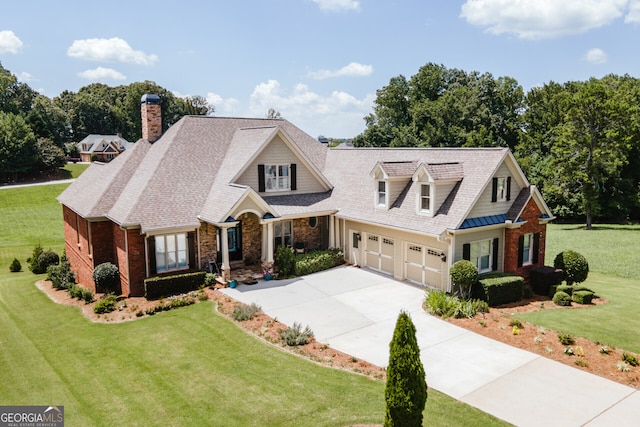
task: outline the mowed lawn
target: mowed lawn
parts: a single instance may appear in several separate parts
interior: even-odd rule
[[[66,426],[77,426],[344,426],[358,424],[381,424],[384,416],[384,382],[321,366],[272,346],[243,331],[231,321],[215,312],[213,303],[205,302],[127,323],[113,324],[94,324],[85,319],[78,309],[56,304],[33,285],[38,277],[28,271],[9,273],[9,263],[16,256],[27,271],[26,260],[36,242],[61,253],[63,246],[61,209],[55,199],[65,185],[45,186],[0,190],[0,373],[0,405],[64,405]],[[489,426],[506,424],[431,389],[425,412],[424,426]]]
[[[547,236],[546,265],[553,265],[554,258],[561,251],[571,249],[583,254],[589,262],[590,272],[587,280],[583,285],[592,289],[600,296],[607,300],[608,304],[577,310],[545,310],[516,316],[520,319],[558,331],[590,339],[589,340],[640,354],[640,340],[636,326],[640,301],[640,226],[595,225],[593,230],[584,230],[582,226],[558,224],[549,225]]]

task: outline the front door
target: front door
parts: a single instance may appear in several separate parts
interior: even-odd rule
[[[236,227],[226,229],[227,238],[229,254],[229,261],[243,260],[242,249],[242,238],[241,225],[239,222]],[[218,245],[218,250],[217,260],[219,263],[222,261],[221,246],[222,245]],[[224,229],[218,229],[218,239],[220,239]]]

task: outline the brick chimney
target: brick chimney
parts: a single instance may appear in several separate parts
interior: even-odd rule
[[[155,94],[144,94],[141,99],[142,138],[147,140],[152,143],[159,139],[162,134],[161,102],[161,98]]]

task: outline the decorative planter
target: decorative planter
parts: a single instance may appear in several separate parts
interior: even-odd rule
[[[237,281],[236,280],[233,280],[229,281],[229,287],[232,288],[236,288],[237,284]]]
[[[265,274],[263,277],[265,278],[263,279],[267,281],[272,280],[273,277],[272,274]]]

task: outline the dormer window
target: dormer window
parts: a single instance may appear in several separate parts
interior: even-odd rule
[[[431,190],[431,184],[420,184],[419,208],[420,212],[426,213],[430,213],[432,209],[431,206],[432,199]]]
[[[378,181],[377,198],[377,205],[380,206],[386,206],[387,194],[387,188],[386,181]]]

